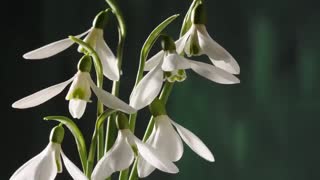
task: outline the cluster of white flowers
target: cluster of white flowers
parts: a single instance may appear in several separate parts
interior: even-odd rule
[[[164,81],[175,82],[182,82],[186,77],[185,70],[189,69],[210,80],[222,84],[235,84],[241,81],[234,75],[240,73],[239,65],[227,51],[211,38],[202,22],[198,20],[197,13],[202,6],[201,2],[194,9],[191,21],[192,23],[187,32],[176,41],[167,36],[163,36],[162,45],[163,49],[146,62],[144,70],[149,71],[133,89],[129,101],[129,105],[117,97],[97,86],[92,79],[90,73],[92,59],[80,44],[78,51],[85,54],[78,64],[78,70],[72,78],[64,82],[49,87],[26,97],[13,103],[12,107],[22,109],[38,106],[62,92],[68,84],[72,83],[66,97],[69,102],[69,111],[72,117],[79,119],[83,116],[87,103],[91,101],[91,89],[99,101],[108,108],[120,111],[122,115],[127,114],[133,114],[148,105],[154,118],[154,123],[152,131],[145,143],[136,137],[128,125],[128,118],[119,118],[117,138],[113,145],[96,164],[91,173],[84,173],[66,157],[61,148],[64,132],[62,125],[56,126],[52,131],[49,145],[39,154],[27,162],[12,175],[10,180],[53,180],[62,170],[61,156],[67,170],[73,179],[80,180],[104,180],[115,172],[124,170],[130,167],[136,158],[138,175],[141,179],[151,174],[156,168],[166,173],[178,173],[178,169],[174,163],[182,157],[184,150],[182,140],[196,153],[201,157],[211,162],[215,161],[214,157],[209,149],[197,136],[187,129],[170,119],[165,110],[165,105],[157,98],[162,88]],[[119,81],[120,76],[117,59],[106,43],[103,37],[103,29],[100,17],[104,17],[105,11],[97,16],[92,27],[87,31],[74,37],[81,38],[86,35],[83,41],[92,47],[100,59],[104,77],[114,81]],[[50,44],[27,53],[23,57],[27,59],[42,59],[50,57],[67,49],[75,42],[68,38]],[[207,55],[213,64],[209,64],[188,59],[192,56],[199,56]]]

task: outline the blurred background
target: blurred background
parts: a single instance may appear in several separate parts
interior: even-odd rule
[[[181,172],[174,176],[157,171],[146,179],[165,179],[180,180],[185,179],[250,180],[283,180],[320,179],[318,167],[320,146],[319,142],[320,82],[320,45],[320,1],[304,0],[252,0],[230,1],[206,0],[209,22],[207,26],[209,34],[232,54],[241,66],[240,85],[218,85],[189,71],[187,81],[176,84],[168,104],[168,109],[170,117],[199,136],[213,152],[217,162],[210,163],[200,158],[185,145],[185,152],[183,157],[177,164]],[[2,126],[1,131],[1,179],[8,179],[17,168],[41,151],[47,145],[50,129],[57,123],[42,121],[43,117],[49,115],[64,115],[69,117],[68,104],[64,99],[67,90],[41,106],[24,110],[11,109],[11,104],[18,99],[49,86],[69,79],[76,71],[77,60],[82,56],[77,53],[75,46],[51,58],[40,61],[28,61],[21,58],[24,53],[56,40],[83,32],[89,28],[94,17],[99,11],[106,8],[105,1],[73,0],[33,0],[31,1],[6,1],[2,6],[2,38],[1,99]],[[141,48],[149,33],[162,21],[173,14],[180,13],[181,17],[169,26],[165,32],[177,39],[184,15],[192,1],[166,0],[157,1],[143,0],[119,1],[127,23],[128,35],[126,40],[121,88],[121,98],[127,101],[134,83]],[[76,121],[88,141],[91,139],[94,121],[95,102],[88,108],[83,118]],[[68,131],[62,147],[66,154],[80,166],[75,144],[71,135]],[[113,18],[105,30],[105,38],[110,47],[115,51],[117,42],[116,22]],[[145,109],[139,116],[137,122],[137,136],[141,138],[148,122],[149,113]],[[71,179],[66,172],[62,175],[58,175],[57,179]],[[149,55],[156,53],[160,47],[158,42]],[[110,89],[111,83],[106,81],[105,88]],[[209,62],[206,56],[199,57]]]

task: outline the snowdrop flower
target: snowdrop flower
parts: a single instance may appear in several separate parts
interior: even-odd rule
[[[149,145],[142,142],[136,137],[134,135],[129,129],[127,118],[122,113],[122,116],[118,116],[117,120],[117,124],[119,129],[118,134],[116,141],[113,146],[102,158],[97,164],[94,169],[91,178],[94,180],[103,180],[110,176],[114,172],[123,170],[129,167],[133,162],[135,154],[132,147],[136,147],[139,155],[141,157],[153,167],[165,172],[172,173],[176,173],[180,170],[169,160],[155,149]],[[138,177],[146,177],[142,173],[142,169],[138,168]],[[121,122],[119,124],[119,118]]]
[[[215,66],[220,68],[230,73],[235,74],[240,74],[240,68],[238,64],[231,54],[227,51],[215,41],[211,37],[208,33],[205,26],[206,20],[203,4],[199,4],[194,10],[192,14],[192,19],[193,23],[189,30],[179,39],[176,41],[177,51],[179,53],[185,52],[189,57],[192,56],[207,55]]]
[[[65,165],[67,170],[73,179],[80,180],[87,180],[86,176],[80,171],[78,167],[69,160],[63,152],[61,148],[61,143],[63,139],[64,134],[64,130],[61,126],[57,126],[52,130],[49,144],[47,146],[42,152],[27,162],[16,171],[10,178],[10,180],[54,180],[57,174],[62,172],[61,156]]]
[[[234,84],[240,82],[238,78],[231,74],[219,68],[209,64],[204,63],[191,60],[183,57],[177,54],[175,45],[172,39],[168,36],[164,36],[162,44],[164,50],[161,51],[152,57],[146,62],[144,70],[149,71],[143,78],[139,83],[133,90],[130,97],[130,105],[136,109],[140,109],[150,104],[156,97],[159,93],[161,89],[164,79],[164,75],[169,82],[180,81],[178,82],[185,80],[186,77],[184,69],[191,69],[198,74],[212,81],[223,84]]]
[[[91,92],[90,88],[104,105],[110,108],[119,110],[131,114],[137,111],[131,107],[121,100],[108,92],[101,89],[97,87],[91,78],[90,74],[89,74],[91,66],[91,60],[89,56],[84,56],[80,61],[78,67],[78,72],[70,79],[66,81],[49,87],[26,97],[13,103],[12,107],[15,108],[22,109],[34,107],[39,105],[47,101],[62,92],[66,87],[66,86],[72,82],[65,100],[69,100],[69,111],[73,118],[81,118],[85,111],[87,102],[90,102]]]
[[[103,11],[98,14],[93,22],[93,26],[85,32],[74,37],[80,38],[86,35],[84,41],[90,44],[92,48],[96,51],[102,63],[104,76],[111,80],[115,81],[119,80],[120,74],[119,76],[119,71],[116,58],[111,50],[106,43],[103,37],[103,29],[108,18],[108,11]],[[25,54],[22,56],[26,59],[42,59],[50,57],[59,53],[70,47],[74,42],[68,38],[54,42]],[[79,46],[78,50],[81,51],[81,47]]]
[[[149,144],[160,152],[164,156],[170,160],[174,162],[178,161],[182,156],[184,151],[183,146],[182,140],[197,154],[203,158],[211,162],[214,162],[214,158],[211,152],[201,140],[195,135],[190,131],[172,120],[170,118],[166,113],[165,109],[160,100],[156,99],[151,105],[150,109],[155,118],[154,119],[154,127],[152,132],[146,143]],[[141,176],[144,177],[150,174],[154,171],[154,167],[149,163],[142,158],[140,158],[138,162],[138,167],[141,171]]]

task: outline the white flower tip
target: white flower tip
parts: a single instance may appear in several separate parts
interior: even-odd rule
[[[25,53],[23,56],[24,59],[31,59],[31,57],[29,57],[29,53]]]
[[[19,109],[25,109],[30,108],[35,106],[31,106],[25,105],[24,104],[19,101],[21,100],[14,102],[11,106],[12,108]]]
[[[177,174],[179,171],[178,167],[177,167],[173,162],[171,166],[169,170],[168,168],[166,172],[173,174]]]
[[[207,154],[203,157],[208,161],[211,162],[215,162],[215,160],[213,154],[211,152]]]
[[[232,84],[239,84],[240,83],[240,79],[236,77],[235,77],[233,82],[229,83]]]
[[[12,104],[11,107],[13,108],[20,109],[22,108],[19,108],[19,107],[16,102]]]

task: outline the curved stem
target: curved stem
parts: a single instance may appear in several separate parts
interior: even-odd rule
[[[106,119],[107,118],[114,113],[118,111],[116,110],[111,109],[104,111],[97,119],[94,132],[92,138],[89,152],[88,156],[87,167],[87,174],[86,172],[87,177],[90,177],[93,169],[95,155],[97,144],[98,136],[98,132],[100,128],[104,123]]]
[[[62,116],[48,116],[43,118],[45,119],[43,120],[55,120],[63,124],[70,130],[74,137],[76,142],[79,155],[84,173],[88,172],[87,171],[86,165],[87,161],[87,153],[86,144],[83,136],[80,130],[74,122],[70,119],[66,117]]]

